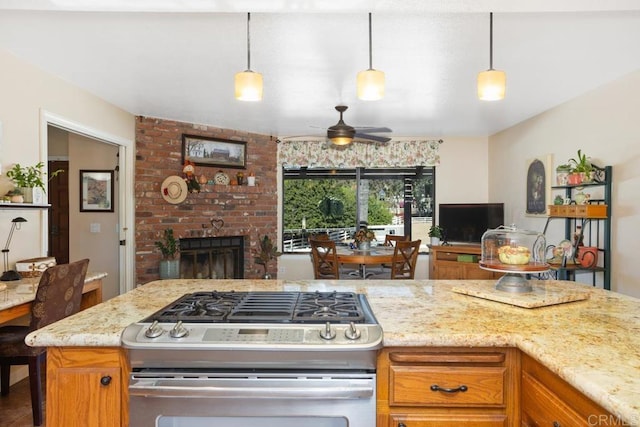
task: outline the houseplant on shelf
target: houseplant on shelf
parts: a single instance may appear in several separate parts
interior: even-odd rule
[[[270,279],[272,278],[268,271],[268,265],[271,260],[275,259],[281,255],[281,253],[277,251],[277,247],[271,240],[267,234],[261,239],[259,241],[259,245],[258,249],[254,253],[254,259],[255,263],[263,265],[264,271],[263,279]]]
[[[432,225],[428,233],[428,234],[430,238],[430,242],[432,246],[436,246],[440,244],[441,239],[442,239],[444,234],[444,230],[441,226],[437,225]]]
[[[173,229],[169,228],[164,230],[163,235],[163,239],[155,242],[155,246],[158,248],[162,255],[163,259],[160,261],[159,272],[161,279],[176,279],[180,277],[179,264],[179,259],[176,259],[176,256],[179,251],[179,244],[174,235]]]
[[[569,179],[569,184],[579,184],[583,182],[592,182],[592,177],[593,167],[591,161],[591,159],[581,152],[581,149],[578,149],[577,154],[577,158],[573,158],[569,159],[569,163],[573,165]],[[577,174],[581,177],[579,179],[575,178],[574,174]]]
[[[42,161],[33,166],[29,166],[23,167],[19,164],[15,164],[11,169],[6,172],[6,175],[22,193],[25,203],[31,203],[44,204],[45,185],[44,176],[46,174],[43,169],[45,164]],[[60,169],[50,173],[48,181],[64,171]]]

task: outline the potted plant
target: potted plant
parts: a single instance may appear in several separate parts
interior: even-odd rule
[[[277,251],[277,247],[271,240],[267,234],[259,241],[259,247],[254,253],[254,259],[255,263],[263,265],[264,270],[263,279],[270,279],[272,278],[268,271],[268,265],[271,260],[275,259],[281,255],[281,253]]]
[[[437,225],[432,225],[428,233],[428,234],[430,238],[430,242],[432,246],[436,246],[440,244],[441,239],[443,239],[444,231],[444,230],[441,226]]]
[[[163,239],[155,242],[155,245],[161,253],[163,258],[160,262],[159,274],[161,279],[175,279],[179,278],[179,259],[176,259],[176,256],[179,251],[179,244],[174,235],[173,229],[169,228],[164,230],[163,235]]]
[[[568,178],[572,170],[572,168],[570,164],[566,163],[567,164],[562,164],[556,167],[556,184],[560,186],[567,185],[569,181]]]
[[[44,177],[45,173],[43,169],[44,163],[40,162],[33,166],[29,166],[23,167],[19,164],[15,164],[11,169],[6,172],[6,176],[15,184],[17,188],[21,190],[25,203],[33,203],[34,199],[38,203],[44,203],[45,184]],[[50,180],[64,171],[59,169],[50,174],[49,179]]]
[[[590,158],[581,152],[581,148],[577,152],[577,158],[573,158],[569,159],[569,163],[573,165],[569,179],[569,184],[579,184],[583,182],[590,182],[592,179],[592,175],[593,167]],[[580,177],[579,182],[575,182],[576,179],[570,176],[577,173]]]
[[[375,238],[375,233],[369,229],[365,226],[362,226],[354,235],[354,241],[357,247],[362,250],[369,250],[372,242]]]

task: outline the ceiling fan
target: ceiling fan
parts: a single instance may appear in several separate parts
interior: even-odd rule
[[[354,138],[384,143],[390,141],[391,138],[380,136],[370,134],[370,133],[387,132],[391,132],[391,129],[384,127],[360,127],[356,128],[346,124],[343,120],[343,114],[348,108],[347,106],[339,105],[334,108],[339,112],[340,116],[339,122],[327,129],[327,136],[334,145],[347,145],[353,142]]]

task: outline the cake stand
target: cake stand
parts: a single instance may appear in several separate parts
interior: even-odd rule
[[[549,271],[550,267],[548,263],[540,262],[531,262],[527,264],[515,265],[517,264],[505,264],[498,261],[494,263],[480,261],[479,265],[482,269],[506,274],[497,281],[495,288],[497,290],[515,293],[521,293],[530,292],[534,289],[525,277],[528,274],[537,273],[541,273]]]

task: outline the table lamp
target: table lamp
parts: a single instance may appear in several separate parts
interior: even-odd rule
[[[27,222],[25,218],[21,217],[17,217],[12,220],[12,224],[9,235],[4,248],[2,250],[4,261],[4,272],[0,277],[0,281],[11,281],[20,280],[21,278],[20,274],[14,270],[8,271],[8,260],[9,248],[10,244],[13,234],[16,229],[20,229],[22,223]]]

